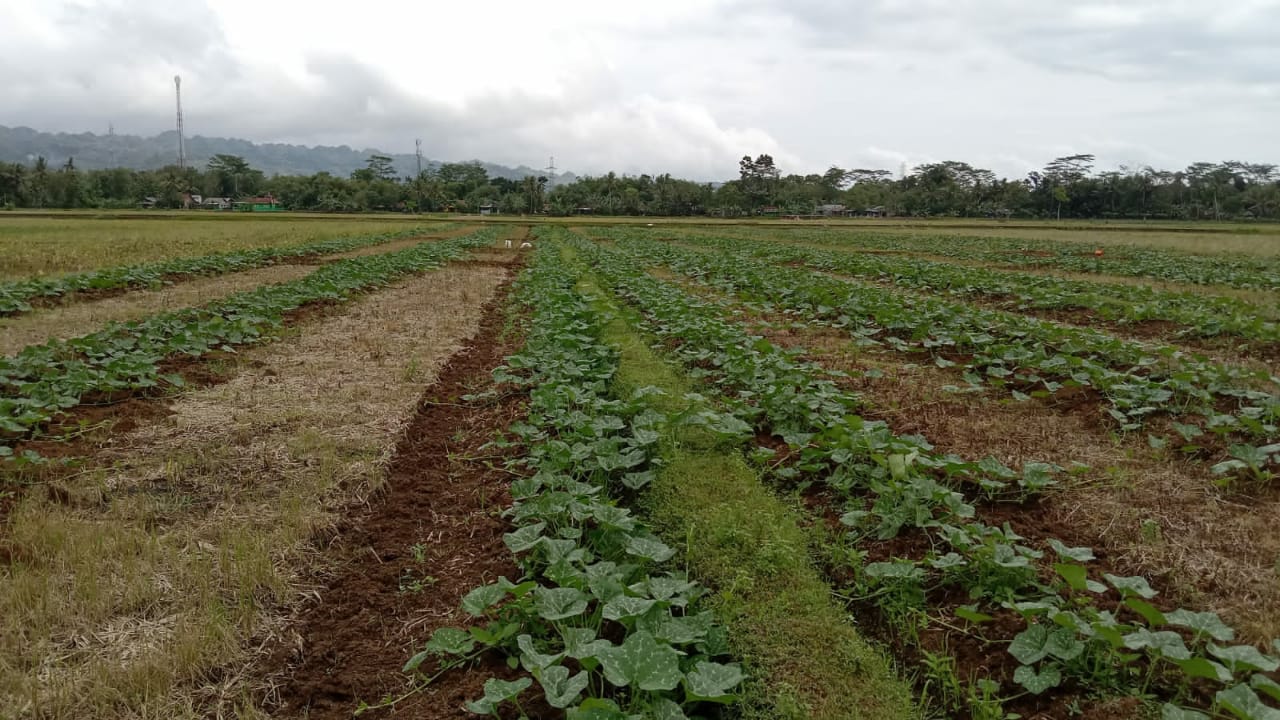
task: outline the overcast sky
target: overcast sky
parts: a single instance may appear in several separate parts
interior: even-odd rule
[[[772,153],[784,172],[818,172],[829,166],[885,168],[953,158],[1017,176],[1063,153],[1095,152],[1100,164],[1178,168],[1198,160],[1280,161],[1280,0],[1063,2],[1059,0],[651,0],[623,4],[592,0],[462,3],[380,0],[338,4],[273,0],[1,0],[0,5],[0,124],[50,130],[150,134],[173,128],[173,74],[182,74],[187,133],[312,144],[342,144],[411,153],[417,136],[429,158],[543,166],[555,154],[557,166],[579,172],[668,172],[701,180],[733,177],[743,154]]]

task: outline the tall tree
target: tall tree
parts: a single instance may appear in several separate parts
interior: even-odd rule
[[[242,179],[255,175],[261,176],[260,171],[253,170],[250,165],[243,157],[227,154],[215,154],[208,162],[207,166],[209,171],[213,175],[216,182],[215,192],[219,196],[240,196]]]

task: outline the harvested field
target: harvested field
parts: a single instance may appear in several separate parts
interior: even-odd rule
[[[8,706],[47,717],[108,717],[129,712],[170,717],[201,716],[208,707],[231,713],[250,703],[259,682],[246,670],[284,627],[284,611],[314,593],[307,567],[319,560],[318,549],[353,503],[374,497],[385,482],[385,469],[421,395],[447,360],[475,332],[483,306],[505,274],[496,268],[460,266],[410,280],[357,302],[345,312],[303,328],[290,339],[244,352],[228,382],[176,398],[167,419],[110,438],[76,477],[62,481],[63,494],[30,494],[12,511],[6,532],[7,564],[0,595],[7,624],[2,690]]]
[[[52,339],[67,339],[86,334],[112,322],[128,322],[161,312],[199,305],[266,284],[295,280],[314,272],[314,268],[303,265],[278,265],[247,271],[191,280],[155,290],[140,290],[92,301],[42,308],[14,317],[0,317],[0,355],[14,355],[29,345],[40,344]]]

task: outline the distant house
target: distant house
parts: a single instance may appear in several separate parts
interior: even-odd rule
[[[490,202],[486,202],[479,206],[480,215],[488,215],[499,214],[498,206],[494,203]]]
[[[887,213],[884,206],[874,206],[863,209],[862,215],[868,217],[884,217]]]
[[[593,208],[585,206],[579,206],[574,209],[575,214],[582,215],[588,215],[593,214],[594,211]]]
[[[779,215],[781,211],[777,206],[770,205],[762,207],[759,212],[763,215]]]
[[[200,209],[213,210],[230,210],[233,205],[233,200],[229,197],[206,197],[200,204]]]
[[[154,196],[145,196],[140,204],[141,207],[145,209],[153,209],[157,206],[158,202],[158,198]]]
[[[827,217],[842,217],[850,214],[845,205],[841,204],[824,204],[817,207],[815,214]]]
[[[265,196],[248,198],[233,203],[233,209],[237,211],[246,212],[279,212],[285,210],[271,194]]]

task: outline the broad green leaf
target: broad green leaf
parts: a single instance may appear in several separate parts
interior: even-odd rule
[[[1273,672],[1280,666],[1280,662],[1258,651],[1254,646],[1242,645],[1223,647],[1210,643],[1208,647],[1210,654],[1217,658],[1234,671],[1249,670],[1256,670],[1264,672]]]
[[[1208,636],[1219,642],[1228,642],[1234,639],[1234,630],[1225,624],[1217,614],[1212,612],[1196,612],[1179,609],[1166,614],[1165,618],[1169,624],[1190,629],[1199,636]]]
[[[621,481],[624,486],[632,490],[639,490],[652,482],[656,476],[655,472],[650,470],[639,472],[634,472],[626,473],[622,476]]]
[[[1013,638],[1008,650],[1022,665],[1031,665],[1045,658],[1049,654],[1047,647],[1049,636],[1049,631],[1044,625],[1033,624]]]
[[[631,720],[631,718],[621,711],[613,701],[600,698],[587,698],[576,708],[569,708],[566,714],[566,720]]]
[[[1256,674],[1252,676],[1250,683],[1253,688],[1271,697],[1273,700],[1280,701],[1280,684],[1261,674]]]
[[[645,428],[637,428],[633,430],[633,439],[636,445],[641,446],[650,445],[656,443],[660,438],[660,433],[654,430]]]
[[[589,597],[586,593],[574,588],[539,588],[535,591],[534,598],[535,608],[541,618],[554,621],[582,615],[587,610]]]
[[[1020,486],[1029,490],[1037,491],[1053,485],[1057,482],[1052,474],[1057,470],[1056,466],[1045,463],[1032,462],[1023,465],[1023,474],[1018,481]]]
[[[1082,563],[1094,560],[1095,556],[1091,548],[1087,547],[1069,547],[1058,540],[1050,538],[1047,542],[1052,549],[1057,553],[1060,558]]]
[[[704,640],[712,627],[712,622],[708,613],[704,612],[697,615],[676,617],[664,616],[657,622],[655,627],[645,627],[653,634],[656,639],[676,645],[683,645],[690,644]]]
[[[548,703],[553,707],[563,709],[573,704],[587,687],[589,683],[589,677],[587,673],[582,671],[572,675],[570,669],[560,665],[555,665],[541,670],[539,679]]]
[[[1232,673],[1224,666],[1216,662],[1200,657],[1193,657],[1188,659],[1174,661],[1188,677],[1209,679],[1224,683],[1232,681]]]
[[[1194,424],[1184,424],[1176,422],[1172,422],[1170,426],[1183,437],[1185,441],[1190,442],[1195,438],[1204,434],[1204,431],[1198,426]]]
[[[542,533],[546,526],[542,521],[518,529],[514,532],[505,534],[503,539],[508,548],[515,553],[525,552],[533,548],[542,539]]]
[[[462,609],[472,616],[484,616],[487,610],[505,597],[507,592],[499,583],[478,587],[467,593],[461,603]]]
[[[1074,659],[1082,654],[1085,648],[1085,644],[1079,640],[1076,633],[1066,628],[1057,628],[1050,632],[1046,647],[1050,656],[1066,661]]]
[[[469,631],[471,637],[481,644],[488,646],[497,646],[502,644],[508,639],[514,636],[521,628],[519,622],[508,622],[502,623],[492,622],[484,626],[472,626]]]
[[[656,538],[633,536],[627,540],[626,550],[629,554],[656,562],[664,562],[673,556],[675,551]]]
[[[1151,649],[1172,660],[1187,660],[1191,658],[1191,653],[1186,647],[1182,637],[1177,633],[1170,631],[1163,631],[1153,632],[1145,628],[1141,628],[1125,636],[1124,641],[1126,647],[1132,649]]]
[[[966,566],[968,562],[964,557],[957,553],[953,552],[948,552],[947,554],[930,560],[928,564],[935,569],[940,570],[945,570],[953,568]]]
[[[914,561],[908,560],[896,560],[889,562],[877,562],[868,564],[864,569],[866,576],[875,579],[911,580],[921,580],[924,576],[924,570],[916,565]]]
[[[1151,627],[1158,627],[1166,624],[1167,620],[1166,616],[1157,608],[1149,603],[1136,597],[1129,597],[1124,602],[1125,605],[1142,617]]]
[[[526,677],[513,681],[507,681],[496,678],[491,678],[486,681],[484,687],[484,696],[479,700],[466,703],[467,710],[477,714],[493,714],[502,703],[514,699],[532,684],[532,679]]]
[[[652,597],[659,600],[671,600],[673,605],[680,604],[674,601],[690,591],[697,588],[697,584],[681,577],[673,576],[656,576],[648,578],[646,584],[649,592]]]
[[[1244,462],[1251,467],[1259,467],[1267,462],[1267,453],[1263,452],[1261,448],[1249,445],[1239,444],[1235,444],[1228,449],[1231,456]]]
[[[654,607],[657,601],[650,599],[625,596],[618,596],[604,605],[602,614],[605,619],[618,621],[642,615]]]
[[[667,698],[657,698],[651,702],[648,712],[648,718],[645,720],[689,720],[688,716],[684,713],[680,705],[674,701]]]
[[[598,638],[595,630],[591,628],[572,628],[566,627],[561,629],[561,633],[564,640],[565,652],[569,657],[579,660],[595,656],[602,650],[613,646],[608,640]]]
[[[520,660],[525,669],[531,672],[535,672],[556,664],[564,657],[564,653],[542,654],[535,645],[532,636],[526,634],[522,634],[517,637],[517,644],[521,652]]]
[[[471,652],[475,646],[475,642],[469,632],[457,628],[445,627],[435,631],[430,639],[424,646],[425,651],[434,654],[440,654],[463,655]]]
[[[1140,576],[1122,577],[1104,573],[1104,579],[1125,596],[1136,596],[1146,599],[1151,599],[1158,594],[1149,584],[1146,579]]]
[[[1244,684],[1238,684],[1229,689],[1218,692],[1215,697],[1218,704],[1242,720],[1280,720],[1280,711],[1266,706],[1254,691]]]
[[[1070,588],[1077,591],[1085,591],[1088,586],[1088,574],[1087,570],[1084,566],[1071,563],[1057,563],[1053,565],[1054,570],[1065,580]]]
[[[1061,672],[1056,665],[1047,665],[1038,673],[1032,666],[1022,665],[1015,670],[1013,679],[1033,694],[1041,694],[1047,690],[1058,686],[1062,680]]]
[[[891,475],[894,480],[901,481],[906,479],[908,471],[908,459],[906,455],[900,454],[889,455],[887,459]]]
[[[731,691],[743,681],[744,676],[739,666],[711,662],[699,661],[692,672],[685,677],[685,685],[688,701],[706,701],[720,703],[731,703],[736,697]]]
[[[402,673],[411,673],[416,671],[421,665],[431,654],[429,651],[423,650],[411,657],[402,668]]]
[[[622,687],[635,686],[643,691],[673,690],[680,682],[682,675],[679,666],[679,653],[669,645],[658,642],[646,632],[636,632],[628,636],[622,645],[602,650],[597,654],[606,677],[612,684]]]

